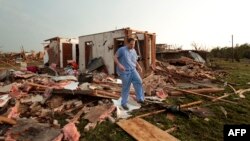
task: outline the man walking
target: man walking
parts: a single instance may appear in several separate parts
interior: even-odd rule
[[[117,72],[120,77],[122,80],[122,90],[121,94],[122,98],[121,104],[123,108],[123,109],[127,110],[129,109],[127,105],[128,98],[130,90],[130,86],[132,82],[133,85],[136,93],[136,98],[138,103],[143,103],[144,101],[144,92],[142,84],[142,80],[138,72],[137,73],[137,69],[141,72],[142,72],[142,68],[141,67],[137,61],[138,57],[136,52],[134,48],[135,44],[135,39],[131,38],[128,38],[128,44],[118,49],[114,57],[115,64],[117,65]]]

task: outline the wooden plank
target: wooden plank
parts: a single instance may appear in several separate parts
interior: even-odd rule
[[[46,88],[53,88],[50,86],[48,86],[34,83],[30,82],[26,82],[26,84],[37,87]]]
[[[5,116],[0,116],[0,123],[7,123],[13,125],[17,124],[16,123],[16,121],[10,118],[4,117]]]
[[[223,96],[219,97],[216,98],[212,100],[213,102],[218,101],[218,100],[229,96],[231,94],[224,94]]]
[[[137,140],[142,141],[178,141],[178,139],[164,131],[155,126],[148,122],[140,118],[135,118],[127,120],[122,120],[117,123],[119,126],[132,136]]]
[[[165,112],[167,110],[165,109],[161,109],[163,110],[159,110],[147,113],[142,115],[137,116],[135,117],[141,118],[139,117],[144,117],[156,114]]]
[[[144,51],[143,57],[144,61],[145,70],[148,70],[150,66],[148,65],[150,65],[149,60],[150,57],[148,56],[151,55],[149,49],[150,49],[149,46],[149,39],[148,34],[144,33],[144,49],[143,47]]]
[[[197,101],[185,104],[180,105],[180,108],[186,108],[194,105],[201,104],[203,102],[200,100],[198,101]]]
[[[151,48],[151,55],[152,59],[151,57],[152,61],[152,65],[154,69],[156,61],[156,35],[154,34],[150,37],[152,37],[151,45],[152,43]]]
[[[105,92],[107,93],[103,92],[101,93],[97,93],[97,91],[93,90],[75,90],[59,89],[53,89],[52,94],[65,95],[85,95],[95,97],[107,98],[114,99],[119,99],[119,96],[115,95],[106,95],[110,93]]]
[[[166,111],[168,110],[166,109],[161,109],[163,110],[159,110],[148,113],[141,115],[135,117],[141,117],[139,118],[144,117],[156,114],[165,112]],[[200,100],[198,101],[197,101],[185,104],[180,105],[180,108],[185,108],[195,105],[200,104],[203,102]]]
[[[119,94],[114,91],[113,92],[100,90],[95,90],[95,92],[97,95],[101,95],[108,96],[115,97],[119,99],[120,95],[121,94]]]
[[[218,98],[216,97],[210,96],[198,93],[197,93],[190,91],[180,89],[170,86],[164,86],[167,88],[173,89],[183,92],[191,94],[196,95],[202,96],[213,100],[214,99]],[[229,103],[233,104],[237,104],[238,103],[228,100],[222,99],[218,99],[218,100]]]
[[[57,94],[64,95],[69,94],[76,95],[74,94],[84,95],[95,96],[93,93],[95,92],[92,90],[75,90],[61,89],[53,89],[52,94]]]
[[[165,132],[170,133],[177,130],[179,128],[176,126],[173,127],[166,130],[165,131]]]
[[[185,90],[188,91],[198,93],[207,94],[212,93],[210,94],[224,91],[224,88],[209,87],[211,88],[207,88],[193,89],[189,89]],[[179,92],[174,91],[170,93],[172,94],[170,95],[174,94],[172,95],[180,95],[184,94],[184,92],[178,91]]]
[[[210,88],[201,88],[199,89],[187,90],[190,91],[198,93],[213,93],[220,92],[224,91],[224,88],[219,88],[214,87]]]

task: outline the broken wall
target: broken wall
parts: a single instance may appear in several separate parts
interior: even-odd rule
[[[156,50],[156,46],[155,41],[156,43],[156,37],[154,33],[149,33],[146,31],[141,31],[133,30],[129,28],[125,28],[118,30],[112,31],[89,35],[79,37],[79,50],[80,58],[79,65],[80,71],[85,72],[86,72],[86,67],[91,60],[92,59],[102,57],[109,74],[115,74],[115,69],[114,58],[113,58],[116,51],[120,46],[120,43],[123,42],[124,46],[127,42],[127,38],[132,37],[137,39],[135,47],[135,51],[136,50],[138,55],[141,59],[138,61],[141,65],[143,69],[143,72],[148,72],[150,71],[150,67],[151,65],[155,66]]]
[[[51,41],[49,45],[48,53],[49,57],[49,64],[56,63],[54,64],[59,64],[59,60],[60,62],[59,57],[59,42],[55,40],[53,41]]]
[[[76,47],[78,44],[78,40],[76,39],[70,39],[64,38],[60,38],[60,46],[59,44],[60,48],[60,67],[63,68],[61,67],[66,67],[67,63],[67,60],[75,60],[76,62]]]
[[[92,41],[93,45],[92,44],[92,49],[91,53],[92,59],[95,58],[102,57],[110,75],[114,73],[114,68],[115,66],[113,57],[114,55],[114,39],[116,38],[120,38],[120,37],[124,38],[125,34],[124,29],[119,29],[121,30],[118,30],[107,32],[96,34],[95,34],[84,36],[79,37],[79,67],[81,71],[85,71],[86,69],[85,55],[86,47],[85,49],[86,42],[88,42]]]
[[[68,38],[59,38],[59,37],[52,40],[50,40],[48,52],[49,58],[49,62],[50,64],[54,63],[58,65],[57,66],[61,68],[66,67],[67,63],[67,60],[73,60],[77,61],[79,55],[76,53],[80,53],[77,51],[78,43],[78,39]]]

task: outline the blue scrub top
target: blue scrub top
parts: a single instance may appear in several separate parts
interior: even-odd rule
[[[118,74],[119,75],[126,73],[130,73],[129,72],[136,69],[136,65],[138,57],[136,52],[134,48],[129,50],[127,46],[122,46],[124,47],[119,48],[116,53],[117,57],[118,57],[118,61],[125,67],[125,71],[123,72],[122,72],[117,65],[116,69]]]

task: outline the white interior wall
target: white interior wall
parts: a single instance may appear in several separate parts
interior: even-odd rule
[[[90,41],[92,41],[94,45],[93,44],[92,53],[93,53],[92,56],[94,58],[102,57],[110,75],[114,73],[114,58],[113,60],[114,52],[114,48],[110,50],[109,47],[112,48],[110,47],[114,46],[114,38],[124,37],[125,35],[124,31],[122,28],[121,30],[111,31],[112,32],[107,32],[96,34],[84,36],[79,37],[79,55],[80,57],[79,62],[79,66],[81,71],[84,72],[86,71],[85,64],[85,42]],[[104,44],[105,40],[107,42]]]

